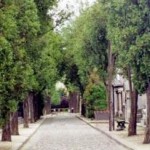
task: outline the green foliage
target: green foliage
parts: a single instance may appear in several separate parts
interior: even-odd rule
[[[17,111],[18,106],[18,102],[15,100],[11,100],[10,102],[9,100],[8,109],[11,110],[13,112]]]
[[[68,82],[67,87],[68,92],[71,92],[78,91],[77,85],[76,87],[74,84],[69,83]]]
[[[87,117],[94,117],[94,111],[97,110],[106,110],[107,106],[106,95],[106,91],[105,87],[100,80],[98,73],[96,68],[92,70],[90,75],[89,78],[88,83],[85,89],[84,94],[84,96],[83,94],[85,100],[86,106]]]
[[[49,7],[50,9],[54,3],[55,5],[55,1],[46,0],[42,1],[36,0],[35,1],[37,7],[37,11],[40,23],[40,29],[37,36],[32,45],[28,45],[32,48],[32,50],[29,54],[32,65],[33,70],[35,75],[35,78],[34,78],[38,84],[37,83],[38,86],[33,90],[40,91],[41,91],[45,89],[51,89],[58,79],[58,75],[57,71],[58,65],[61,59],[61,53],[62,41],[61,36],[53,31],[52,18],[47,14]]]
[[[148,83],[150,79],[150,71],[149,67],[150,61],[149,59],[150,55],[150,50],[149,52],[150,47],[149,43],[150,35],[150,19],[149,13],[150,15],[150,9],[149,5],[146,1],[142,0],[137,3],[134,2],[130,0],[120,2],[117,0],[112,0],[111,5],[109,5],[110,10],[108,22],[108,35],[112,43],[112,46],[113,50],[117,52],[118,56],[118,67],[125,69],[129,67],[131,67],[133,76],[132,80],[136,89],[141,93],[143,93],[146,91]]]
[[[67,79],[72,83],[78,87],[79,87],[81,93],[83,94],[83,93],[88,82],[88,73],[89,75],[91,69],[95,67],[97,68],[99,73],[102,78],[103,82],[105,82],[107,77],[107,68],[108,64],[107,51],[108,45],[106,25],[107,21],[107,15],[103,6],[101,3],[97,2],[96,4],[82,12],[80,16],[76,18],[76,19],[72,24],[72,25],[67,28],[64,29],[63,38],[64,36],[64,43],[66,43],[64,52],[65,54],[65,65],[67,62],[67,64],[64,69],[66,69],[65,73],[67,74]]]
[[[41,88],[46,87],[46,88],[50,88],[55,84],[59,77],[58,72],[58,66],[61,59],[61,39],[57,34],[49,33],[46,36],[45,34],[42,40],[44,40],[40,43],[44,42],[44,46],[42,46],[43,50],[41,53],[41,54],[38,66],[36,66],[37,78],[40,84]]]
[[[89,90],[87,94],[86,93],[84,98],[88,101],[87,102],[88,105],[92,105],[94,106],[94,110],[106,110],[107,106],[106,95],[106,90],[104,86],[105,85],[99,84],[101,85],[93,85],[90,90]]]
[[[54,89],[51,93],[51,98],[52,104],[56,105],[60,104],[61,95],[59,91],[55,90]]]
[[[94,111],[99,110],[106,110],[107,106],[106,95],[106,90],[103,84],[100,84],[96,85],[94,84],[87,88],[84,94],[84,98],[86,103],[87,113],[87,117],[92,118],[90,117],[94,117]]]
[[[52,86],[55,82],[57,78],[57,65],[61,56],[60,49],[61,51],[61,38],[58,34],[54,33],[51,29],[52,25],[51,18],[47,14],[48,9],[54,4],[54,1],[40,1],[28,0],[22,0],[18,1],[14,0],[10,1],[8,0],[4,2],[1,2],[0,17],[1,18],[0,25],[0,115],[1,113],[0,119],[7,120],[6,115],[9,111],[17,111],[17,106],[19,101],[23,101],[26,97],[29,91],[34,91],[39,92]]]
[[[84,98],[86,101],[87,105],[93,105],[91,106],[95,109],[105,109],[107,108],[106,93],[106,89],[105,87],[100,80],[97,70],[98,69],[93,69],[93,70],[90,75],[89,77],[88,84],[86,87],[84,94]]]
[[[41,0],[43,1],[39,0],[34,0],[35,3],[37,7],[38,12],[38,16],[40,21],[41,27],[40,25],[40,30],[39,34],[43,35],[50,31],[50,29],[51,31],[53,27],[52,24],[52,19],[48,14],[48,10],[52,9],[52,6],[55,5],[56,5],[57,1],[58,0]]]

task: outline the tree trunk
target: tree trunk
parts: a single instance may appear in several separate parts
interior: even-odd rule
[[[35,93],[33,102],[34,106],[34,120],[37,121],[38,119],[38,94],[36,94]]]
[[[145,135],[143,143],[146,144],[150,143],[150,81],[148,85],[147,92],[146,91],[147,95],[147,121]]]
[[[11,134],[10,121],[10,114],[8,111],[7,114],[3,114],[7,117],[4,119],[6,119],[4,124],[2,128],[2,141],[11,141]]]
[[[23,106],[24,120],[24,128],[28,128],[29,126],[29,110],[28,101],[28,97],[25,101],[24,99]]]
[[[115,57],[113,53],[112,54],[111,44],[110,42],[109,46],[108,61],[108,81],[107,85],[108,83],[107,88],[108,99],[109,113],[109,131],[112,131],[114,116],[113,115],[113,103],[112,99],[113,101],[112,94],[112,84],[114,69],[115,61]]]
[[[50,114],[51,110],[50,97],[47,96],[46,99],[44,108],[45,112],[45,114]]]
[[[18,122],[18,112],[16,111],[17,112],[12,112],[11,115],[11,135],[19,135]]]
[[[38,117],[37,115],[38,119],[42,116],[40,115],[43,115],[44,102],[40,91],[37,96],[37,113]],[[50,105],[51,105],[51,104],[50,103]],[[51,108],[50,109],[51,111]]]
[[[132,136],[137,134],[136,124],[137,122],[137,109],[138,95],[138,91],[134,89],[135,90],[133,90],[131,78],[131,71],[129,66],[128,71],[128,78],[129,82],[130,96],[131,106],[130,110],[131,108],[130,115],[129,123],[128,132],[128,136]]]
[[[132,136],[137,134],[137,124],[136,126],[137,122],[137,106],[138,98],[138,94],[137,90],[134,90],[132,93],[131,106],[131,110],[129,123],[128,132],[128,136]]]
[[[69,109],[74,113],[78,113],[79,111],[79,105],[78,96],[77,92],[70,92],[69,97],[70,98],[69,103]]]
[[[30,93],[29,95],[29,99],[30,109],[30,122],[33,123],[35,122],[34,113],[34,102],[33,104],[34,93]]]

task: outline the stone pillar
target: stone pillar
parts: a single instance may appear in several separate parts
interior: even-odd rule
[[[119,116],[120,104],[119,98],[119,94],[117,90],[116,92],[117,96],[117,116]]]
[[[118,103],[117,96],[116,92],[114,92],[114,96],[115,108],[115,116],[118,116]]]
[[[122,108],[123,104],[122,99],[122,92],[120,92],[118,93],[119,97],[119,116],[121,117],[123,113]]]

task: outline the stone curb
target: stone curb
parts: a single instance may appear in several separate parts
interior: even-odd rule
[[[94,129],[102,133],[108,137],[113,140],[117,143],[130,150],[134,150],[136,149],[132,148],[120,141],[118,139],[104,131],[98,128],[97,128],[94,126],[89,122],[82,117],[81,117],[77,115],[76,116],[77,118],[83,121]]]
[[[23,147],[31,138],[37,131],[44,122],[46,119],[46,117],[44,117],[44,119],[43,117],[39,123],[38,127],[26,138],[24,142],[20,143],[22,144],[15,150],[20,150],[22,147],[23,149]],[[29,128],[30,128],[30,127],[29,126]]]

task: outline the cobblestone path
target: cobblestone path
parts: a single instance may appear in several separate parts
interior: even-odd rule
[[[46,119],[44,123],[42,125],[38,130],[24,146],[21,150],[128,150],[117,143],[101,133],[91,127],[71,114],[63,113],[65,114],[62,113]]]

